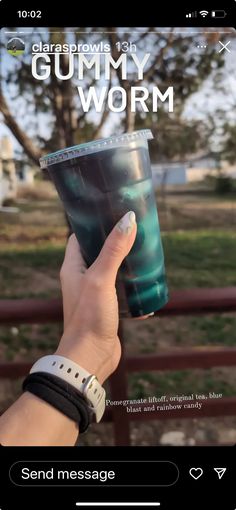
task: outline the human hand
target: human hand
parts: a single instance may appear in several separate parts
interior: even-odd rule
[[[63,300],[64,324],[64,332],[56,353],[64,356],[76,362],[96,376],[101,383],[115,370],[119,362],[121,354],[121,347],[118,332],[119,317],[118,312],[118,303],[115,285],[118,270],[123,260],[127,256],[133,245],[137,231],[137,226],[134,213],[130,210],[117,224],[108,236],[98,257],[88,269],[80,252],[79,244],[74,234],[70,236],[67,246],[64,261],[60,272]],[[146,315],[141,318],[149,317]]]

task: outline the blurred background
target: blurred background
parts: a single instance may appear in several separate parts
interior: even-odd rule
[[[38,158],[43,154],[86,141],[118,133],[145,128],[152,129],[154,140],[149,143],[153,177],[165,255],[169,290],[202,287],[224,287],[236,285],[236,71],[235,63],[236,47],[235,33],[228,29],[158,29],[154,27],[129,29],[84,28],[77,29],[2,29],[1,35],[0,152],[0,299],[27,298],[48,298],[60,296],[59,271],[63,259],[68,229],[61,203],[48,176],[39,170]],[[110,113],[105,102],[103,111],[99,114],[92,110],[87,113],[82,111],[76,86],[81,85],[76,76],[70,80],[60,80],[53,74],[45,81],[36,81],[31,74],[31,45],[40,41],[53,43],[96,42],[102,41],[110,43],[113,59],[119,57],[117,42],[125,42],[136,46],[136,54],[152,53],[142,82],[138,82],[131,64],[129,70],[130,80],[122,80],[118,69],[113,71],[108,87],[119,85],[125,88],[129,104],[131,85],[143,85],[151,89],[156,85],[163,92],[170,86],[174,86],[174,113],[168,113],[167,104],[161,102],[157,113],[152,113],[150,96],[150,112]],[[125,320],[123,324],[127,354],[153,353],[191,347],[202,349],[236,345],[236,313],[226,313],[194,317],[165,317],[145,322]],[[236,392],[236,368],[214,368],[206,370],[191,370],[135,374],[129,376],[129,398],[196,393],[207,394],[211,391],[232,397]],[[132,423],[131,438],[133,445],[228,443],[236,443],[236,417],[203,418]],[[56,324],[13,325],[0,327],[0,361],[32,361],[56,348],[62,329],[62,323]],[[90,433],[81,439],[81,444],[102,445],[113,444],[110,423],[92,427]],[[5,379],[0,382],[0,410],[4,410],[20,392],[21,380],[12,381]],[[25,44],[25,51],[17,57],[7,52],[6,45],[17,30]],[[88,70],[83,84],[84,88],[104,85],[104,80],[94,84],[92,70]],[[61,54],[61,69],[65,75],[68,68],[68,54]]]

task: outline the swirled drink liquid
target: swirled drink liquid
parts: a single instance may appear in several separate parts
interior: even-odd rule
[[[130,252],[123,262],[119,270],[116,283],[120,317],[138,317],[158,310],[166,304],[168,299],[168,291],[166,282],[163,252],[155,196],[153,187],[148,145],[147,140],[154,138],[150,130],[142,130],[131,133],[120,135],[67,148],[41,158],[40,163],[42,168],[47,168],[64,206],[73,230],[79,242],[82,254],[88,266],[92,264],[99,254],[106,238],[112,229],[125,213],[131,210],[135,211],[137,224],[137,237]]]

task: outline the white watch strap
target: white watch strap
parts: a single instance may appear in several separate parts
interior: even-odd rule
[[[55,375],[71,385],[84,396],[91,411],[95,414],[96,422],[100,422],[105,410],[105,400],[106,394],[104,389],[97,380],[96,376],[91,374],[79,365],[69,359],[62,356],[54,355],[49,355],[41,358],[33,365],[30,371],[30,374],[38,372],[43,372]]]

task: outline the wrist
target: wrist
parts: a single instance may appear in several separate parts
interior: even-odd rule
[[[101,357],[90,340],[89,339],[77,340],[74,345],[71,345],[71,342],[69,338],[63,335],[58,347],[54,354],[58,355],[63,356],[78,364],[90,373],[96,376],[100,384],[103,384],[104,382],[110,374],[106,372],[108,372],[106,368],[109,360],[101,359]]]

